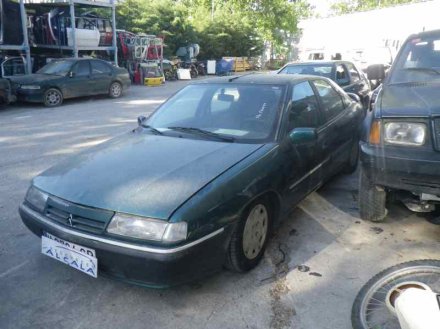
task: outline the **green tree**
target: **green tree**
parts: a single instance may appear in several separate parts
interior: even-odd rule
[[[402,4],[420,2],[420,0],[361,0],[345,0],[333,4],[331,7],[331,12],[337,15],[350,13],[374,9]]]

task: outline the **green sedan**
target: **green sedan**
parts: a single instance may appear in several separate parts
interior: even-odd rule
[[[353,172],[357,166],[359,129],[363,116],[362,106],[331,81],[321,77],[269,75],[257,74],[205,80],[185,87],[169,99],[148,118],[138,117],[138,128],[64,161],[35,177],[19,210],[23,221],[30,230],[42,238],[41,249],[44,254],[94,277],[103,274],[146,286],[165,287],[201,278],[224,267],[243,273],[256,266],[262,257],[273,227],[300,201],[340,171]]]
[[[45,106],[54,107],[61,105],[64,99],[104,94],[108,94],[112,98],[119,98],[131,83],[128,72],[126,69],[113,66],[106,62],[98,59],[64,59],[51,62],[42,68],[34,74],[12,77],[10,79],[17,94],[18,100],[29,102],[35,102],[44,103]]]

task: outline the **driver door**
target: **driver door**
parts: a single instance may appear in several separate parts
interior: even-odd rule
[[[87,96],[91,94],[90,66],[89,60],[80,60],[72,67],[71,74],[66,77],[65,89],[64,96],[66,98]]]
[[[319,130],[317,129],[317,139],[313,142],[301,144],[294,144],[290,142],[289,136],[286,136],[288,147],[285,148],[286,162],[288,175],[287,196],[290,204],[294,205],[322,184],[322,163],[324,159],[324,155],[320,147],[321,139],[319,135]],[[292,93],[291,103],[286,117],[287,121],[287,135],[295,128],[318,128],[322,122],[319,107],[319,103],[314,91],[309,82],[305,81],[294,86]]]

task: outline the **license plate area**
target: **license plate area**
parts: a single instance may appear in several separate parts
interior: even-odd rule
[[[97,261],[95,250],[61,239],[44,231],[42,238],[42,253],[47,256],[57,260],[86,274],[96,278],[98,274],[98,259]]]

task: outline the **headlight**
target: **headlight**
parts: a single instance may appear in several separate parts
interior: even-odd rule
[[[21,85],[21,89],[32,90],[36,90],[41,89],[41,87],[37,85]]]
[[[425,144],[426,132],[426,125],[421,123],[394,122],[387,122],[384,127],[384,141],[391,144],[418,146]]]
[[[41,191],[33,186],[31,186],[28,190],[26,195],[25,200],[35,208],[41,212],[43,212],[45,208],[48,197],[48,194],[45,193]]]
[[[172,223],[144,217],[121,214],[115,214],[110,223],[106,231],[109,233],[142,239],[165,242],[178,242],[186,239],[187,235],[187,223],[185,222]]]

